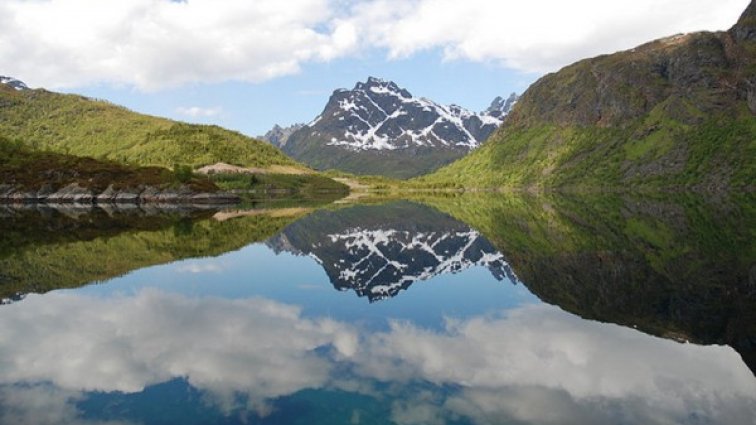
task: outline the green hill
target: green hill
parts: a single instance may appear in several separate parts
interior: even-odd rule
[[[703,190],[754,189],[756,174],[756,8],[752,2],[736,25],[728,32],[686,34],[655,41],[630,50],[581,61],[540,79],[525,92],[502,126],[481,148],[462,159],[430,175],[416,180],[421,184],[475,187],[532,187],[694,189]]]
[[[15,90],[9,86],[0,84],[0,135],[24,141],[30,148],[50,150],[54,152],[112,160],[128,164],[172,167],[176,164],[186,164],[194,167],[221,162],[243,166],[264,168],[277,165],[305,168],[267,143],[215,126],[186,124],[166,119],[139,114],[104,101],[99,101],[76,95],[60,94],[41,89],[33,90]]]
[[[126,165],[113,161],[95,159],[45,151],[35,151],[19,142],[10,141],[0,135],[0,188],[35,192],[43,188],[52,192],[74,183],[97,193],[105,191],[109,186],[116,190],[142,188],[149,186],[160,189],[185,187],[196,192],[218,192],[216,184],[205,178],[194,177],[190,174],[181,175],[180,171],[173,171],[160,167],[145,167]]]

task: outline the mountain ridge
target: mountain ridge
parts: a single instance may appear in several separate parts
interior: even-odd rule
[[[290,136],[295,132],[307,125],[303,123],[296,123],[289,126],[283,127],[277,124],[263,135],[256,138],[266,141],[275,146],[281,148],[286,145]]]
[[[539,79],[524,93],[503,124],[484,146],[459,161],[417,180],[420,184],[457,185],[468,187],[510,187],[595,189],[600,188],[631,188],[714,191],[725,191],[740,188],[753,191],[756,175],[752,158],[756,157],[756,47],[754,43],[754,6],[752,1],[736,25],[728,31],[682,34],[649,42],[629,50],[582,60]]]
[[[422,97],[415,97],[407,90],[390,81],[368,76],[367,82],[357,82],[353,89],[338,89],[333,92],[324,109],[313,121],[291,134],[283,148],[285,153],[317,169],[337,169],[358,174],[377,174],[403,178],[427,172],[462,156],[479,146],[499,125],[518,98],[514,93],[508,99],[496,98],[488,109],[480,113],[471,112],[457,105],[442,105]]]

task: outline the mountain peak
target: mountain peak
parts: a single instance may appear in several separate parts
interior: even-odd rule
[[[480,114],[491,116],[498,118],[502,118],[510,112],[516,102],[518,101],[519,97],[516,93],[512,92],[505,100],[502,96],[497,96],[491,103],[489,107],[484,111]]]
[[[756,0],[752,0],[745,10],[736,24],[735,24],[730,31],[737,41],[742,41],[750,40],[751,41],[756,40]]]
[[[300,129],[306,125],[299,123],[297,123],[287,127],[282,127],[276,123],[265,135],[259,136],[257,138],[268,142],[275,146],[281,148],[286,145],[290,136],[295,132]]]
[[[370,76],[366,82],[358,82],[355,86],[353,90],[361,90],[379,95],[392,95],[404,98],[411,98],[412,94],[405,89],[400,87],[392,81]]]
[[[304,128],[293,134],[283,151],[315,168],[337,168],[349,172],[387,175],[395,177],[410,177],[428,171],[462,156],[478,146],[499,126],[514,100],[500,100],[500,107],[490,108],[492,112],[475,113],[457,105],[443,105],[422,97],[414,97],[410,92],[392,81],[370,76],[366,81],[357,82],[352,90],[339,89],[334,91],[322,113]]]
[[[29,88],[26,84],[19,80],[11,77],[5,76],[0,76],[0,83],[8,86],[16,90],[20,91],[25,90],[29,90]]]

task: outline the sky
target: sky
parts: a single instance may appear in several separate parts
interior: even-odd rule
[[[105,99],[136,111],[191,122],[217,124],[252,136],[262,134],[275,124],[287,125],[297,122],[308,122],[321,112],[334,88],[349,88],[371,76],[392,80],[415,95],[477,111],[484,110],[495,96],[520,93],[541,76],[583,58],[623,50],[660,37],[701,30],[724,30],[733,25],[750,0],[526,0],[155,0],[0,0],[0,74],[15,77],[35,87]]]

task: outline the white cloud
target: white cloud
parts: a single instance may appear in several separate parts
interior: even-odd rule
[[[750,0],[632,0],[628,1],[584,0],[563,1],[543,0],[512,1],[470,0],[375,0],[356,7],[353,17],[357,27],[370,29],[365,33],[371,44],[387,48],[391,57],[404,57],[426,49],[441,48],[447,60],[495,61],[519,70],[533,72],[553,71],[579,59],[629,48],[650,40],[683,32],[726,29],[733,25]]]
[[[213,82],[228,80],[260,81],[297,72],[303,61],[332,59],[351,49],[354,43],[354,29],[350,23],[336,21],[328,0],[193,0],[186,2],[173,2],[166,0],[95,1],[83,0],[8,0],[0,4],[0,62],[5,73],[22,76],[32,84],[53,87],[84,85],[96,81],[131,84],[143,89],[154,89],[200,81]]]
[[[176,113],[194,118],[213,117],[218,115],[222,113],[222,108],[217,106],[215,107],[210,107],[191,106],[187,107],[180,107],[176,108]]]
[[[20,78],[32,85],[54,88],[103,83],[133,85],[141,89],[151,90],[197,82],[217,82],[231,80],[258,82],[299,72],[304,63],[345,57],[372,48],[386,49],[390,57],[401,58],[429,49],[442,49],[447,60],[493,61],[521,71],[549,72],[580,58],[631,47],[647,40],[675,33],[706,29],[721,30],[732,25],[749,0],[576,0],[568,2],[545,0],[511,1],[487,0],[262,0],[193,0],[181,3],[164,0],[33,0],[4,0],[0,5],[0,62],[3,73]]]
[[[81,418],[80,411],[76,408],[75,403],[84,397],[79,391],[68,390],[42,385],[24,385],[13,387],[0,387],[0,423],[5,424],[63,425],[137,425],[126,421],[103,421]]]

